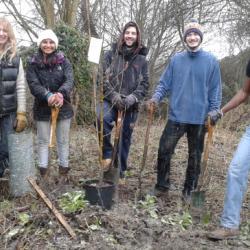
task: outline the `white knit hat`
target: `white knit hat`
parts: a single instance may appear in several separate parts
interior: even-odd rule
[[[50,29],[45,29],[47,30],[43,30],[39,35],[37,39],[37,46],[40,47],[40,45],[42,41],[42,40],[49,39],[51,39],[55,44],[57,49],[58,45],[58,39],[55,33]]]

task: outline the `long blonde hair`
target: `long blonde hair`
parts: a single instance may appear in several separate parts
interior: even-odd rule
[[[4,17],[0,17],[0,24],[7,32],[8,36],[8,40],[6,44],[4,46],[4,51],[8,50],[9,48],[10,52],[10,59],[12,59],[16,54],[16,39],[11,23]]]

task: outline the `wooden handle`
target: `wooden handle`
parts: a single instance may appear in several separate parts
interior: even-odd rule
[[[112,154],[111,167],[114,167],[114,163],[115,161],[118,148],[119,141],[121,128],[122,127],[123,113],[122,111],[118,111],[118,115],[116,124],[116,128],[115,132],[114,141],[113,151]]]
[[[204,182],[207,172],[207,161],[208,161],[210,145],[212,144],[212,140],[214,127],[211,125],[211,121],[209,116],[208,118],[208,134],[206,140],[205,147],[204,151],[202,164],[201,167],[201,171],[198,186],[198,188],[196,189],[200,190],[204,184]]]
[[[50,209],[59,221],[67,231],[73,239],[76,239],[76,235],[72,228],[70,226],[67,222],[64,217],[55,207],[51,202],[46,196],[42,190],[36,183],[36,182],[32,177],[28,177],[28,180],[29,182],[38,194],[43,200],[45,203]]]
[[[50,148],[55,146],[56,142],[56,128],[57,120],[59,112],[59,108],[53,107],[51,109],[51,120],[50,135],[49,146]]]
[[[141,165],[141,172],[143,171],[146,161],[148,149],[148,143],[149,139],[150,129],[152,123],[153,117],[154,109],[153,105],[150,105],[150,108],[148,114],[148,120],[147,125],[145,138],[144,145],[143,155]]]

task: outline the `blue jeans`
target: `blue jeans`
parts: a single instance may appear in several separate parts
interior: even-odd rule
[[[248,175],[250,168],[250,126],[248,126],[241,140],[234,155],[228,170],[227,181],[227,187],[225,197],[223,213],[221,219],[221,224],[223,227],[235,229],[239,228],[240,222],[240,214],[243,201],[245,193],[247,189]]]
[[[5,168],[8,167],[8,136],[9,134],[14,132],[13,126],[16,118],[16,114],[15,113],[11,113],[11,114],[0,117],[0,137],[1,151],[0,168],[0,177],[2,177],[4,172]]]
[[[165,190],[169,189],[170,185],[170,179],[171,159],[174,152],[176,146],[180,138],[185,134],[187,134],[188,146],[188,162],[186,172],[186,176],[184,184],[183,192],[189,193],[196,188],[200,171],[201,158],[203,150],[204,143],[205,129],[205,125],[197,125],[180,123],[168,120],[160,139],[158,154],[157,167],[157,179],[156,188],[160,189]]]
[[[8,136],[9,134],[14,132],[14,128],[13,130],[15,120],[16,118],[16,114],[14,113],[10,113],[12,114],[6,115],[0,118],[0,127],[1,143],[6,149],[7,152],[8,150]]]
[[[71,119],[66,119],[57,121],[56,132],[57,149],[59,161],[59,165],[63,167],[68,167],[69,163],[68,159],[69,157],[69,136]],[[37,121],[37,129],[38,151],[38,166],[40,167],[47,168],[48,166],[49,150],[48,145],[49,147],[50,129],[50,122],[48,121]]]
[[[118,161],[120,164],[120,168],[121,172],[126,171],[127,167],[127,162],[131,141],[133,129],[138,116],[138,111],[126,111],[123,117],[123,122],[120,137],[118,149]],[[112,107],[110,103],[104,100],[104,104],[103,109],[104,107],[103,126],[103,158],[105,159],[112,158],[112,154],[113,148],[111,141],[111,136],[112,130],[117,119],[118,112],[117,112],[116,108]],[[100,116],[100,107],[99,105],[97,111],[99,120]],[[98,120],[99,126],[101,121]]]

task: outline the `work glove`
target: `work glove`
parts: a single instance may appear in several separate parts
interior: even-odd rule
[[[150,99],[146,102],[147,111],[148,110],[149,112],[152,106],[154,111],[155,109],[156,111],[156,109],[158,105],[158,101],[156,99],[152,98]]]
[[[209,112],[208,115],[210,117],[210,121],[212,126],[215,126],[218,121],[223,115],[222,111],[220,110],[213,110]]]
[[[129,94],[131,95],[126,96],[124,100],[125,108],[128,109],[135,104],[137,100],[135,96],[133,94]]]
[[[27,122],[26,113],[24,112],[17,112],[16,118],[15,125],[14,127],[16,132],[22,132],[27,126]]]
[[[115,106],[117,110],[122,111],[126,108],[125,107],[124,99],[122,99],[121,95],[117,93],[115,94],[114,95],[112,99],[112,105],[113,105]]]

